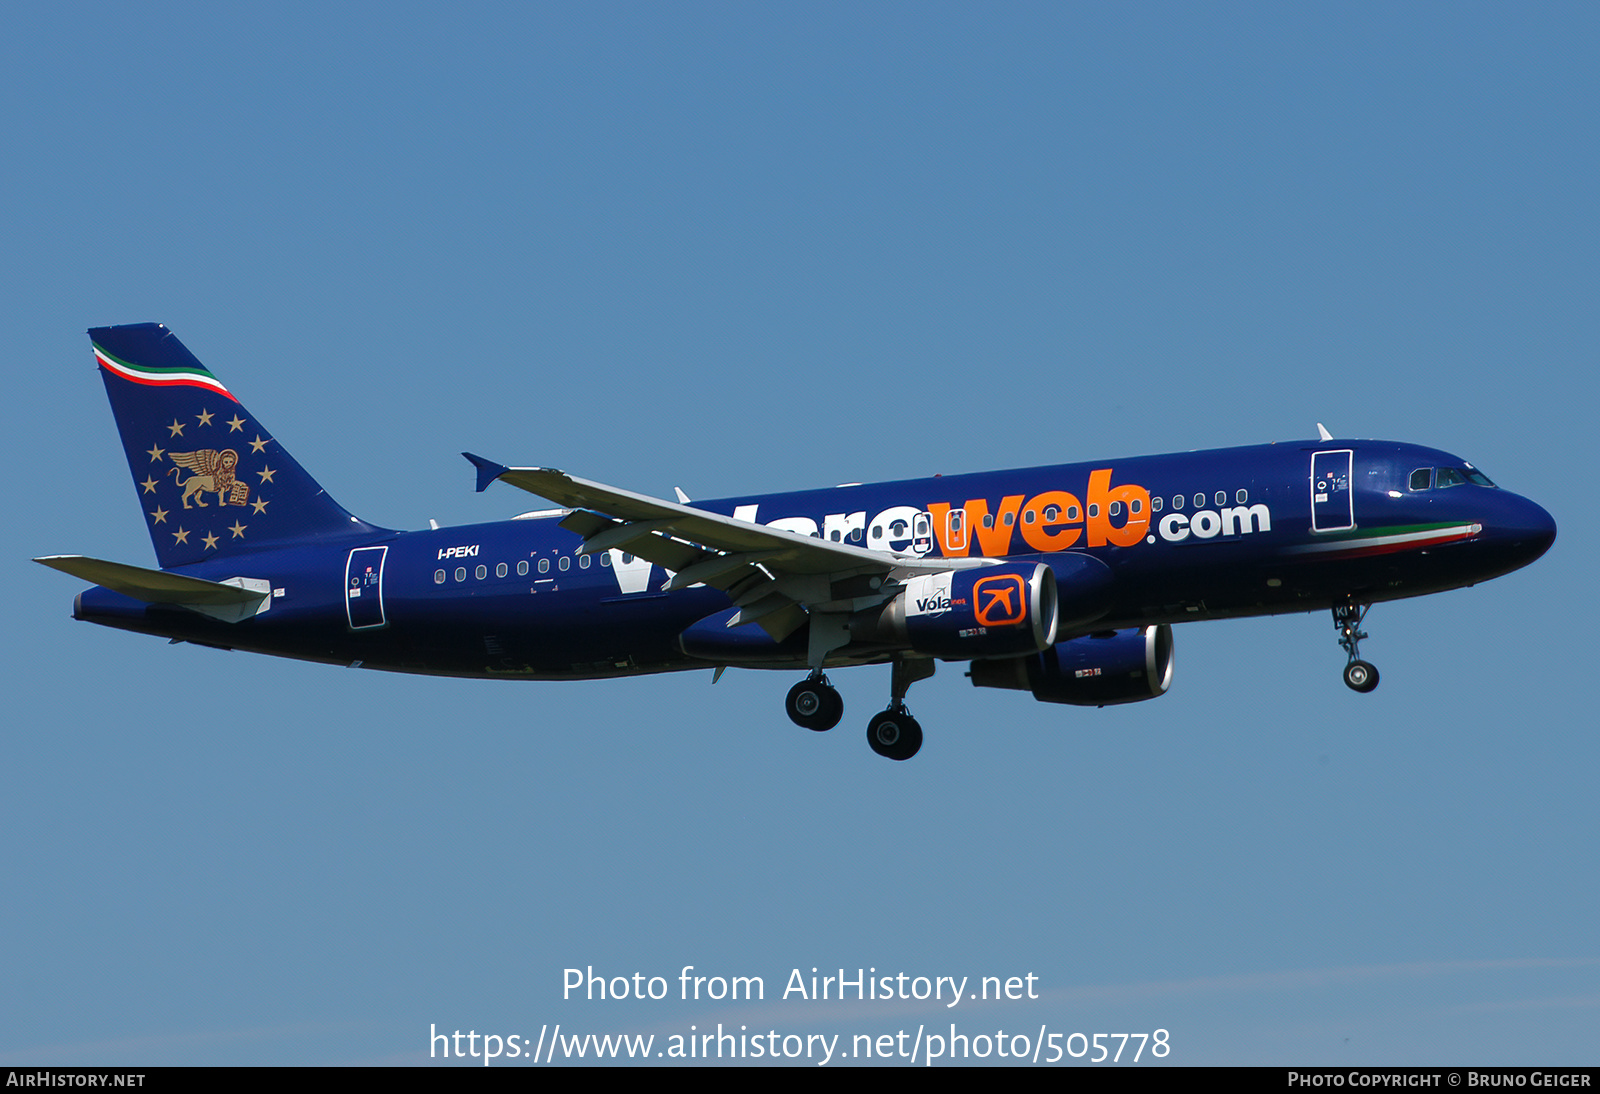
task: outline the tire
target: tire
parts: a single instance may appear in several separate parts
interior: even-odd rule
[[[809,727],[814,731],[820,732],[829,730],[835,727],[841,720],[844,712],[844,704],[842,698],[836,689],[830,686],[824,685],[825,701],[816,724]]]
[[[785,704],[786,712],[791,721],[804,728],[819,732],[833,728],[841,719],[843,711],[843,702],[836,689],[824,682],[807,679],[800,682],[790,689]]]
[[[923,735],[919,724],[902,708],[883,711],[873,717],[868,723],[867,736],[869,745],[876,754],[897,761],[907,760],[916,755],[922,745]]]
[[[1358,693],[1369,693],[1377,687],[1379,682],[1379,673],[1375,666],[1365,661],[1353,660],[1347,664],[1343,674],[1346,685]]]

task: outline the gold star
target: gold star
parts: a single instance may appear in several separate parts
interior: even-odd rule
[[[173,437],[182,435],[184,426],[175,418],[173,423],[168,427]]]
[[[259,453],[265,448],[267,441],[262,440],[257,433],[256,438],[250,442],[252,453]]]
[[[164,523],[169,512],[158,506],[158,509],[152,512],[151,515],[154,519],[154,523]]]
[[[145,493],[149,493],[154,492],[158,484],[153,478],[147,476],[147,480],[140,484]]]
[[[188,531],[180,527],[174,534],[176,542],[175,544],[186,544]]]
[[[152,462],[159,461],[165,452],[157,445],[153,445],[152,449],[148,451]]]
[[[211,420],[213,416],[211,412],[203,408],[201,413],[197,418],[199,425],[204,426],[211,424]]]
[[[258,515],[263,513],[269,502],[259,498],[250,504]]]
[[[244,526],[236,520],[235,524],[229,528],[235,538],[243,538],[244,533],[246,526]]]
[[[257,472],[263,483],[273,481],[273,476],[276,472],[272,469],[264,467],[261,471]]]
[[[240,418],[236,413],[235,417],[227,423],[230,427],[230,431],[242,431],[242,427],[244,423],[244,419]]]
[[[216,549],[218,537],[213,534],[208,534],[203,538],[205,549]]]

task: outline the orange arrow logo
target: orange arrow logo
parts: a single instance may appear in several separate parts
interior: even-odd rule
[[[1025,619],[1027,601],[1025,580],[1019,575],[996,575],[980,579],[974,583],[973,589],[976,621],[984,626],[997,626],[1019,624]]]

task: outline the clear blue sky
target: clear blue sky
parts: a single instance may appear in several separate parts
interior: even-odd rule
[[[0,769],[0,1063],[425,1063],[429,1030],[677,1033],[723,1024],[790,1033],[1170,1031],[1175,1063],[1596,1063],[1599,993],[1594,466],[1600,14],[1593,4],[639,4],[273,5],[62,3],[11,7],[0,55],[6,123],[0,166],[0,305],[17,335],[4,421],[6,746]],[[1160,701],[1097,712],[971,688],[952,664],[910,693],[929,740],[914,763],[888,764],[866,750],[861,724],[887,698],[887,669],[841,672],[847,720],[829,735],[796,730],[781,713],[792,674],[702,672],[613,683],[511,684],[370,674],[199,649],[72,623],[75,581],[26,560],[71,551],[149,565],[151,555],[83,329],[148,319],[167,323],[350,510],[390,527],[497,520],[529,506],[515,490],[475,494],[463,448],[669,496],[674,484],[699,497],[1300,438],[1315,431],[1416,441],[1458,452],[1556,515],[1561,538],[1533,568],[1470,590],[1375,608],[1363,651],[1384,673],[1373,696],[1349,693],[1327,614],[1178,627],[1176,684]],[[1037,978],[1040,999],[964,1006],[782,1001],[791,968]],[[563,1002],[562,969],[590,965],[607,974],[764,976],[763,1004]]]

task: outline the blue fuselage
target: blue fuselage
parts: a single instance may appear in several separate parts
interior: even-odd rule
[[[1494,486],[1457,456],[1394,441],[1297,442],[696,502],[698,509],[873,549],[926,558],[981,557],[1051,564],[1064,588],[1070,581],[1069,556],[1088,552],[1114,574],[1110,611],[1074,633],[1165,623],[1324,609],[1339,603],[1388,601],[1474,584],[1531,563],[1554,541],[1555,522],[1539,504]],[[201,562],[177,572],[218,581],[239,577],[268,580],[273,592],[264,611],[243,622],[221,622],[179,607],[147,604],[97,587],[79,595],[74,616],[97,623],[215,646],[403,672],[526,679],[591,678],[741,663],[733,656],[713,660],[686,655],[679,637],[688,627],[731,606],[725,594],[705,585],[662,593],[667,572],[621,551],[581,554],[581,537],[562,528],[558,511],[503,522],[412,532],[370,530]],[[847,647],[830,656],[829,664],[887,659],[880,649]],[[761,667],[804,665],[803,650],[792,659],[761,658]]]

